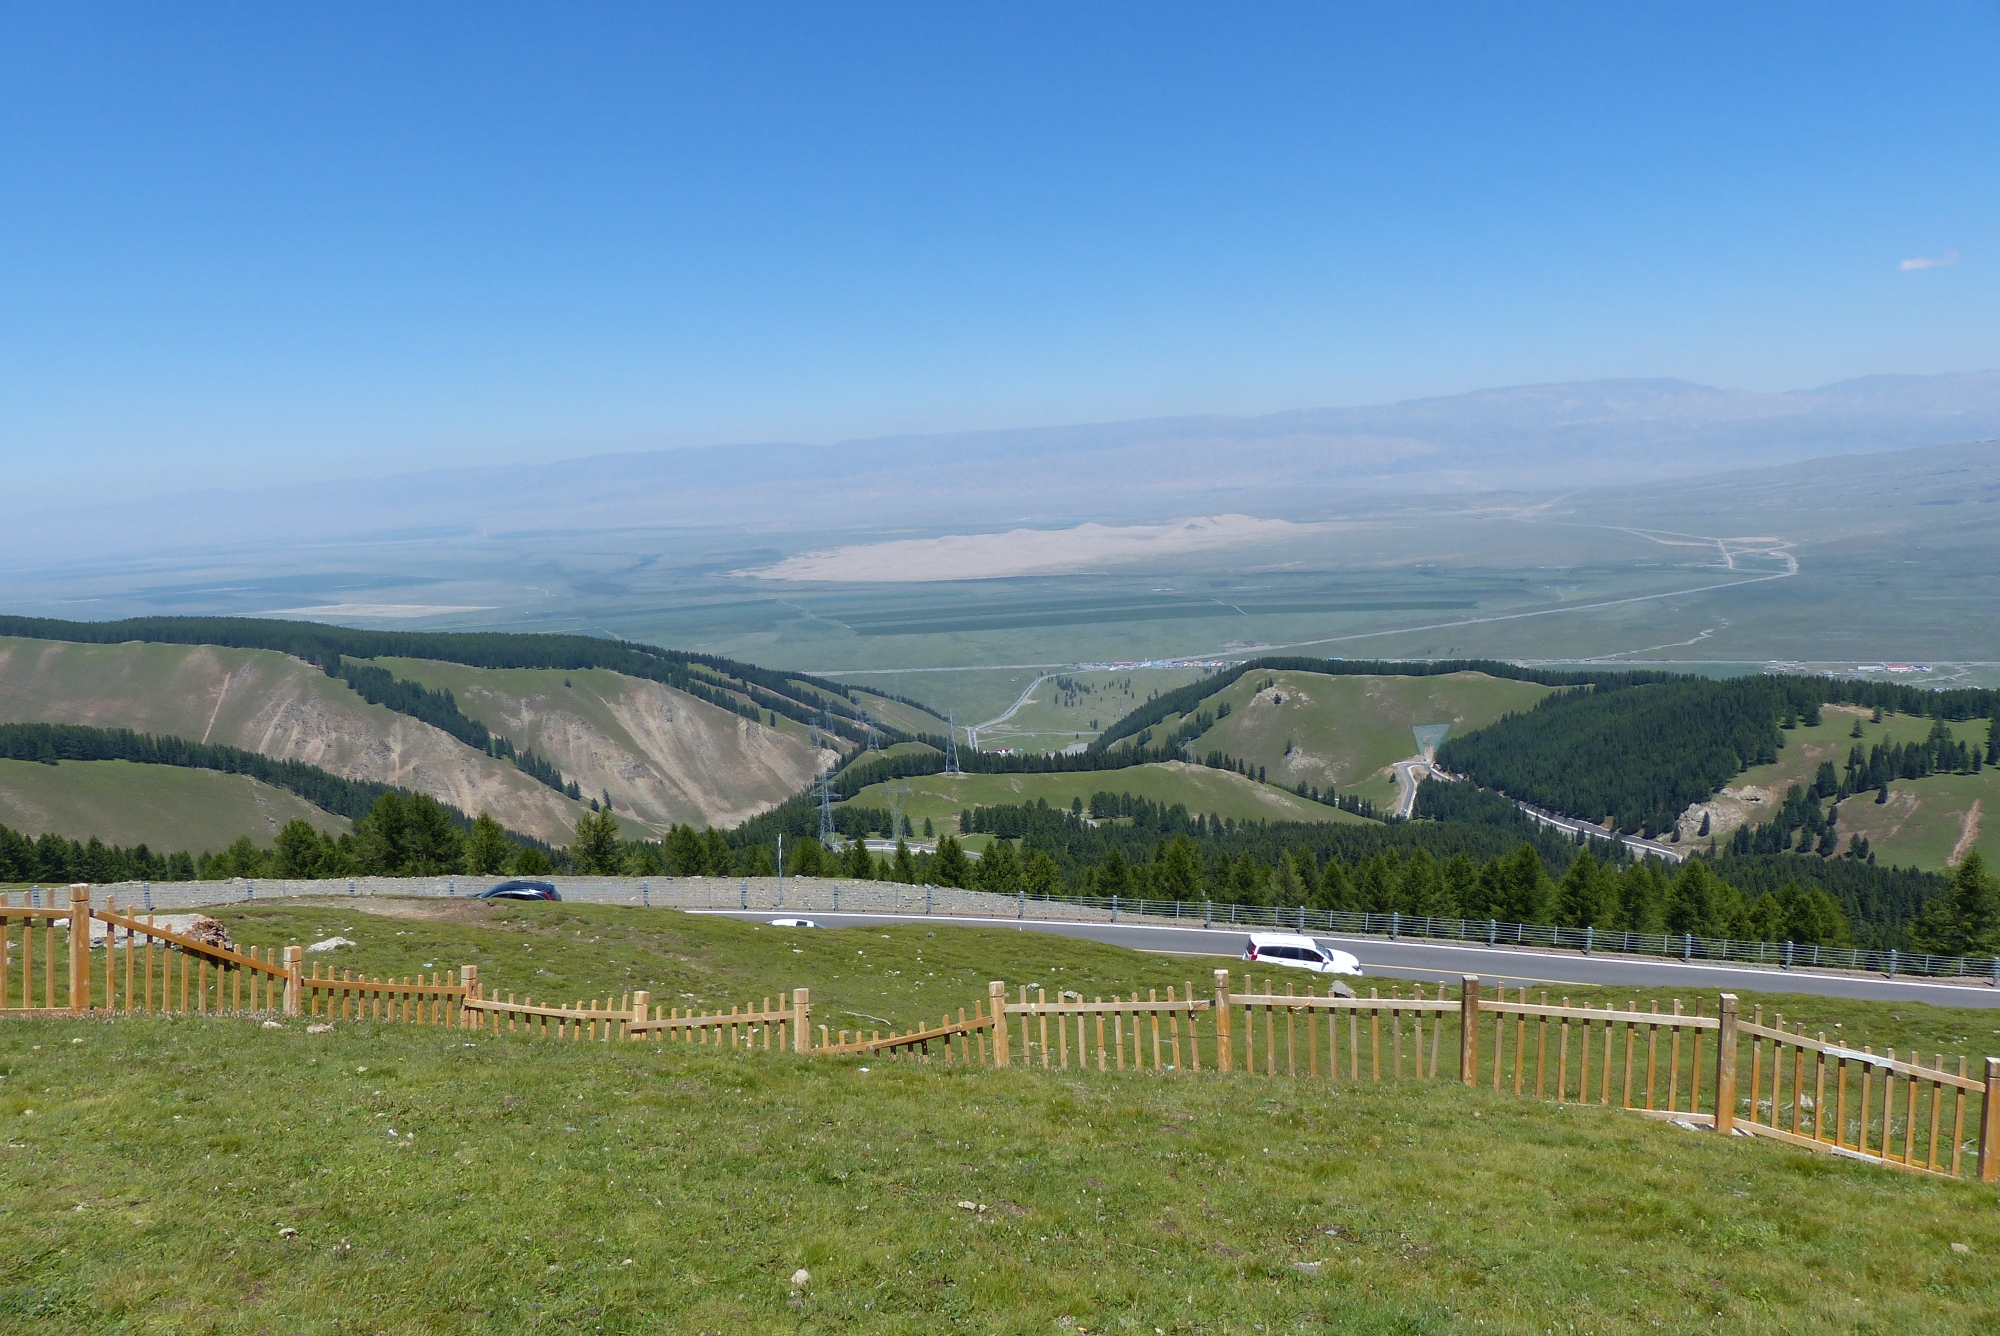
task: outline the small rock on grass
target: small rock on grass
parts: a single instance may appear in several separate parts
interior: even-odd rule
[[[331,1023],[318,1023],[309,1025],[305,1028],[307,1033],[313,1035],[329,1033],[335,1028]]]

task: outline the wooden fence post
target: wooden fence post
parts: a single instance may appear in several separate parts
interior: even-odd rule
[[[1984,1183],[2000,1182],[2000,1057],[1988,1056],[1985,1061],[1985,1087],[1979,1158],[1979,1180]]]
[[[1718,1013],[1719,1019],[1714,1121],[1715,1131],[1726,1135],[1732,1133],[1736,1099],[1738,1001],[1734,994],[1725,993],[1720,996]]]
[[[91,1008],[92,981],[89,966],[89,952],[91,917],[91,887],[87,884],[71,884],[70,889],[70,913],[69,1008],[74,1013],[88,1012]]]
[[[1462,978],[1461,997],[1461,1082],[1468,1086],[1476,1085],[1478,1065],[1478,1029],[1480,1009],[1479,976],[1465,974]]]
[[[643,1023],[651,1019],[650,991],[641,990],[634,993],[632,999],[632,1023]],[[645,1032],[628,1028],[627,1037],[635,1041],[642,1041],[645,1037]]]
[[[283,961],[286,978],[283,1005],[284,1015],[295,1016],[300,1014],[302,998],[303,950],[301,946],[293,945],[284,948]]]
[[[799,1054],[809,1054],[812,1050],[810,1030],[810,1014],[809,989],[798,988],[793,991],[793,1005],[792,1038],[794,1051]]]
[[[1215,998],[1215,1019],[1217,1042],[1217,1069],[1225,1072],[1233,1070],[1233,1059],[1231,1029],[1231,1009],[1230,974],[1228,970],[1219,969],[1214,971]]]
[[[481,1012],[466,1005],[479,999],[478,965],[461,965],[459,972],[460,984],[464,991],[459,1014],[460,1028],[480,1028]]]
[[[993,1050],[994,1066],[1003,1068],[1009,1065],[1009,1033],[1005,1018],[1006,990],[1004,981],[989,982],[989,1009],[992,1020]]]

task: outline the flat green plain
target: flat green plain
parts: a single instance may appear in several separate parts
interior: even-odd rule
[[[1366,1084],[1221,1075],[979,1069],[630,1043],[575,1043],[349,1020],[312,1036],[300,1020],[15,1020],[1,1028],[0,1313],[12,1329],[52,1333],[390,1332],[823,1333],[1324,1333],[1764,1331],[1965,1332],[1986,1329],[2000,1302],[2000,1223],[1990,1188],[1905,1175],[1771,1143],[1715,1137],[1611,1111],[1535,1102],[1441,1080]],[[496,986],[588,997],[652,982],[660,996],[738,1003],[804,985],[831,1014],[908,1018],[969,1004],[987,978],[1048,980],[1091,996],[1160,986],[1217,962],[1158,958],[1066,938],[969,928],[792,931],[655,910],[413,903],[365,909],[340,903],[225,914],[239,941],[276,946],[338,931],[358,940],[335,964],[390,975],[473,958]],[[1992,1013],[1852,1002],[1841,1006],[1848,1042],[1930,1049],[1992,1028]],[[1821,1026],[1822,999],[1747,998]]]
[[[1045,800],[1052,806],[1068,808],[1079,797],[1087,806],[1092,793],[1128,793],[1167,805],[1183,804],[1189,812],[1237,820],[1353,822],[1365,819],[1228,771],[1170,761],[1109,771],[992,775],[970,774],[955,779],[939,775],[913,776],[904,781],[913,791],[904,811],[918,826],[927,816],[939,823],[975,806],[1015,805]],[[890,808],[885,785],[867,785],[852,801],[859,806]]]
[[[304,819],[317,829],[335,835],[352,828],[347,819],[324,811],[289,792],[241,775],[123,761],[65,761],[53,766],[28,761],[0,760],[0,823],[32,835],[50,832],[80,840],[95,836],[110,844],[129,846],[144,843],[157,852],[218,851],[246,834],[260,847],[269,847],[279,828],[293,819]]]

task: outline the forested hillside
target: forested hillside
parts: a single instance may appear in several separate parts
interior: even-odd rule
[[[1557,692],[1530,710],[1443,744],[1439,764],[1491,788],[1569,815],[1612,822],[1625,832],[1663,833],[1673,829],[1682,810],[1713,795],[1748,767],[1774,764],[1791,725],[1818,726],[1823,705],[1839,703],[1894,709],[1944,721],[1991,716],[2000,694],[1985,690],[1932,692],[1880,683],[1798,676],[1759,676],[1716,681],[1698,678]],[[1936,730],[1925,742],[1850,756],[1845,779],[1826,768],[1826,795],[1884,783],[1889,778],[1984,763],[1984,747],[1953,741],[1947,731]]]
[[[1438,763],[1485,786],[1559,812],[1614,822],[1622,831],[1668,831],[1683,808],[1712,794],[1747,766],[1776,760],[1782,693],[1769,678],[1716,681],[1697,679],[1634,686],[1619,690],[1571,691],[1554,694],[1530,710],[1445,743],[1438,753]]]

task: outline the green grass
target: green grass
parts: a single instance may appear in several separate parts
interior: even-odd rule
[[[857,751],[849,755],[841,768],[843,770],[866,764],[876,760],[904,756],[934,756],[942,754],[927,744],[913,742],[894,743],[874,752]]]
[[[1078,742],[1087,742],[1124,715],[1144,704],[1150,694],[1171,690],[1198,680],[1204,673],[1198,669],[1137,669],[1055,673],[1035,687],[1032,697],[1007,722],[980,730],[980,746],[988,751],[1006,748],[1059,751]],[[1034,673],[1021,673],[1022,688],[1034,680]],[[1064,692],[1054,677],[1073,685],[1077,689]]]
[[[357,1022],[318,1036],[231,1019],[8,1022],[0,1031],[0,1328],[41,1332],[935,1332],[1113,1332],[1974,1331],[2000,1306],[2000,1214],[1992,1188],[1924,1180],[1780,1146],[1695,1133],[1613,1112],[1544,1105],[1437,1081],[1370,1086],[1210,1075],[1053,1074],[572,1043]],[[473,955],[502,988],[544,969],[551,995],[659,979],[722,1002],[809,982],[818,1005],[937,1011],[917,948],[972,1001],[986,977],[1054,967],[1086,995],[1207,970],[1208,961],[1157,959],[1067,939],[963,928],[781,932],[726,920],[598,906],[374,905],[439,918],[390,918],[351,904],[258,908],[225,918],[239,939],[269,944],[342,927],[360,942],[341,964],[396,974]],[[1850,1041],[1918,1043],[1917,1033],[1990,1024],[1992,1015],[1845,1003]]]
[[[903,702],[876,695],[863,687],[858,690],[861,697],[858,708],[866,710],[878,724],[898,729],[906,733],[942,735],[946,720]]]
[[[1977,775],[1942,775],[1891,782],[1889,802],[1877,805],[1872,794],[1857,795],[1840,803],[1838,827],[1844,848],[1848,834],[1858,834],[1868,839],[1878,862],[1938,869],[1946,867],[1965,835],[1969,820],[1978,820],[1970,848],[1979,851],[1991,866],[2000,858],[2000,775],[1990,768]]]
[[[912,792],[904,811],[918,827],[927,816],[938,823],[955,820],[959,812],[975,806],[1018,804],[1044,799],[1052,806],[1068,807],[1080,797],[1086,805],[1095,792],[1129,792],[1164,804],[1183,803],[1191,813],[1243,820],[1362,822],[1365,818],[1306,800],[1275,786],[1258,783],[1236,773],[1171,762],[1097,772],[973,775],[955,779],[936,774],[905,779]],[[853,801],[859,805],[887,809],[891,804],[884,784],[865,787]]]
[[[1760,786],[1781,799],[1790,784],[1810,786],[1822,761],[1832,761],[1838,773],[1843,773],[1850,749],[1858,744],[1865,750],[1883,741],[1906,743],[1922,741],[1928,735],[1933,721],[1923,716],[1887,715],[1881,723],[1869,723],[1869,710],[1835,705],[1823,707],[1821,724],[1780,731],[1784,744],[1775,763],[1747,768],[1731,786]],[[1857,740],[1850,735],[1856,719],[1861,719],[1865,737]],[[1962,738],[1966,736],[1964,724],[1954,731]]]
[[[96,836],[108,843],[129,846],[143,843],[158,851],[219,851],[243,835],[268,848],[281,825],[300,818],[333,835],[351,828],[346,819],[327,812],[286,791],[238,774],[118,761],[67,761],[51,766],[29,761],[0,760],[0,823],[33,835],[49,832],[80,840]]]
[[[1889,802],[1877,805],[1872,790],[1841,802],[1838,823],[1843,849],[1850,834],[1868,837],[1878,862],[1937,870],[1946,867],[1973,819],[1978,823],[1971,846],[1991,861],[2000,859],[2000,776],[1988,769],[1977,775],[1941,775],[1891,782]],[[1927,738],[1934,721],[1924,716],[1888,714],[1880,723],[1869,722],[1869,710],[1827,705],[1820,724],[1781,731],[1785,743],[1775,763],[1748,768],[1709,804],[1695,805],[1682,820],[1684,834],[1694,836],[1703,809],[1715,814],[1711,833],[1724,836],[1745,820],[1753,824],[1766,820],[1792,784],[1810,786],[1821,763],[1829,760],[1843,776],[1850,749],[1858,745],[1865,751],[1884,741],[1908,744]],[[1985,742],[1982,722],[1949,725],[1959,740]],[[1862,720],[1863,739],[1850,736],[1856,719]]]
[[[1450,722],[1455,735],[1484,726],[1508,713],[1528,710],[1547,693],[1548,687],[1467,672],[1440,676],[1333,676],[1304,672],[1249,673],[1201,707],[1211,713],[1217,703],[1228,701],[1232,712],[1204,733],[1195,745],[1202,753],[1215,748],[1264,767],[1274,781],[1293,786],[1301,780],[1323,788],[1330,785],[1387,803],[1395,789],[1387,767],[1416,753],[1411,725]]]

